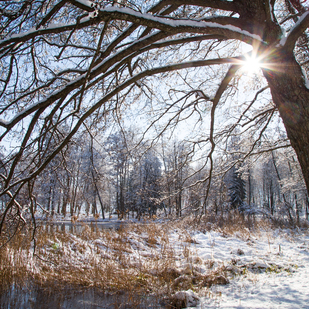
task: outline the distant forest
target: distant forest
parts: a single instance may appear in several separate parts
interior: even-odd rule
[[[124,136],[122,132],[112,133],[106,139],[91,138],[87,135],[72,141],[69,146],[50,163],[35,183],[33,193],[34,210],[38,216],[51,217],[56,214],[70,217],[82,215],[106,218],[112,213],[117,213],[120,218],[136,218],[157,216],[158,212],[162,215],[183,216],[189,214],[199,215],[204,214],[226,216],[236,211],[244,215],[252,215],[261,214],[267,217],[288,220],[294,223],[309,215],[307,191],[294,153],[290,148],[258,153],[244,163],[238,153],[241,146],[239,138],[234,138],[223,156],[215,158],[213,175],[210,183],[208,167],[200,165],[196,159],[189,143],[179,140],[166,140],[163,136],[155,146],[146,143],[136,146],[135,134],[136,130],[130,130]],[[2,197],[2,209],[6,208],[6,200]],[[20,202],[28,203],[25,190],[25,201]]]

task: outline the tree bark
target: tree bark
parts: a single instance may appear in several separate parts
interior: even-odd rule
[[[265,63],[271,63],[271,68],[267,68],[263,69],[263,73],[270,87],[273,100],[278,109],[286,129],[287,135],[297,155],[301,167],[308,193],[309,191],[309,106],[309,91],[306,86],[306,82],[302,72],[301,68],[295,59],[293,53],[289,53],[285,50],[278,50],[265,59]]]

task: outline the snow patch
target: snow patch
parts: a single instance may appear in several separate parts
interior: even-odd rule
[[[94,5],[93,4],[91,1],[85,0],[75,0],[75,2],[77,2],[85,6],[89,6],[90,8]]]

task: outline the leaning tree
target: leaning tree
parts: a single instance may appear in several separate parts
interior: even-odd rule
[[[111,119],[121,122],[123,112],[130,109],[130,104],[139,102],[158,94],[156,78],[166,79],[165,88],[172,84],[171,72],[177,73],[187,86],[184,71],[193,80],[193,71],[208,68],[218,71],[217,78],[222,77],[220,82],[206,87],[201,78],[208,79],[207,72],[203,76],[199,73],[200,86],[184,88],[183,98],[159,107],[147,130],[164,119],[166,123],[157,131],[159,136],[170,125],[193,114],[203,117],[202,104],[207,105],[210,119],[204,141],[209,143],[207,163],[210,178],[213,171],[213,156],[218,139],[215,114],[231,92],[233,80],[248,57],[257,57],[267,85],[261,89],[239,118],[238,123],[243,119],[265,89],[270,89],[272,107],[257,114],[250,119],[264,118],[265,126],[273,113],[279,112],[285,127],[288,138],[297,155],[307,188],[309,188],[309,93],[306,75],[308,49],[308,39],[306,30],[309,25],[309,13],[305,1],[295,0],[151,0],[147,1],[133,0],[48,0],[27,0],[21,1],[5,0],[0,2],[0,64],[2,69],[0,80],[0,139],[6,150],[2,153],[1,166],[1,197],[5,203],[1,217],[0,230],[7,218],[22,219],[25,207],[32,209],[36,201],[32,191],[36,178],[55,157],[61,155],[65,161],[65,151],[74,135],[81,130],[100,130],[108,128]],[[252,52],[244,56],[236,47],[244,44],[252,46]],[[261,126],[259,137],[263,135],[264,126]],[[251,151],[259,144],[255,141],[252,145]]]

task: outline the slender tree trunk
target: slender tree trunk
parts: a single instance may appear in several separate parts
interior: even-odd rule
[[[287,135],[297,155],[301,167],[307,190],[309,193],[309,106],[309,91],[306,86],[306,82],[299,65],[296,61],[292,53],[289,54],[283,50],[272,54],[265,62],[272,63],[271,69],[264,69],[263,73],[269,84],[273,100],[278,109],[286,129]]]
[[[97,205],[96,196],[97,198],[96,190],[93,195],[92,211],[91,211],[93,216],[94,216],[96,215],[98,211],[97,210]]]
[[[249,167],[248,172],[248,204],[251,205],[251,200],[252,200],[251,196],[252,192],[251,175],[251,172]]]
[[[54,216],[55,210],[54,212],[55,208],[55,197],[54,199],[55,194],[53,190],[53,194],[51,202],[51,216],[54,217]]]
[[[99,201],[101,208],[102,215],[102,219],[105,219],[104,208],[104,204],[101,198],[101,196],[98,188],[96,183],[94,183],[96,191]]]
[[[274,192],[273,183],[272,179],[270,179],[269,192],[269,203],[271,214],[272,215],[274,215],[274,206],[275,208],[274,201]]]
[[[73,212],[76,216],[77,210],[77,194],[79,187],[79,165],[77,168],[77,173],[74,178],[73,176],[72,190],[71,207],[73,208]]]
[[[47,209],[46,209],[49,213],[50,209],[51,201],[52,190],[52,186],[50,186],[49,189],[48,194],[47,205]]]
[[[306,220],[309,220],[309,201],[308,194],[306,194],[306,204],[305,202],[306,207],[305,205],[306,211]]]

